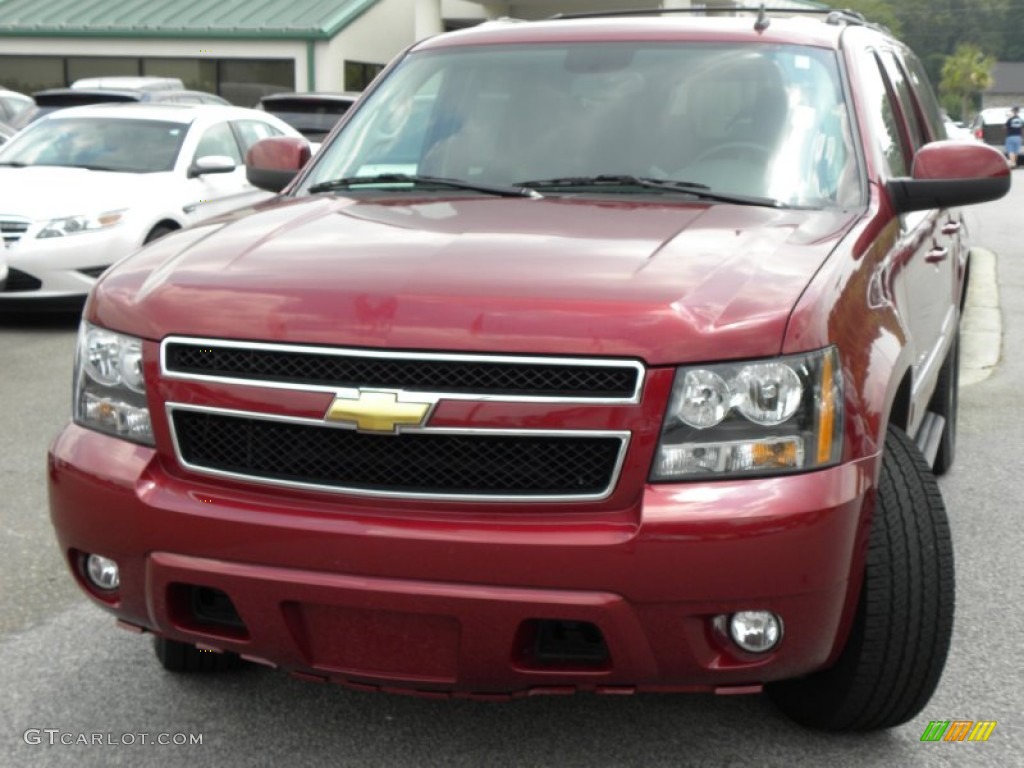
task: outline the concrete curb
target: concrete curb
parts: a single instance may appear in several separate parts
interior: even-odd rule
[[[986,380],[998,364],[1001,356],[1002,330],[997,277],[997,259],[994,253],[982,248],[975,248],[971,251],[969,280],[965,306],[961,321],[960,386],[968,386]]]

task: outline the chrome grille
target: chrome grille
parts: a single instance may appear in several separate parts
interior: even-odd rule
[[[260,417],[254,414],[172,405],[168,407],[179,458],[190,469],[249,480],[369,495],[528,501],[547,498],[570,499],[601,498],[612,492],[625,451],[629,435],[606,433],[491,432],[471,430],[429,430],[382,436],[310,422]]]
[[[5,247],[9,247],[20,240],[23,234],[27,231],[29,224],[29,220],[25,219],[9,217],[0,217],[0,233]]]
[[[184,378],[223,379],[295,387],[396,389],[473,398],[530,399],[534,398],[610,402],[638,402],[644,367],[636,361],[559,358],[436,354],[311,347],[188,339],[167,339],[163,346],[163,367],[165,374]]]

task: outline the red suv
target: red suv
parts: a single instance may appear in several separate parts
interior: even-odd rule
[[[51,444],[49,477],[52,520],[72,572],[86,593],[130,628],[153,633],[162,665],[179,671],[254,661],[358,688],[486,698],[561,692],[767,692],[788,715],[814,728],[867,730],[903,724],[925,706],[942,673],[953,622],[953,558],[946,512],[934,477],[953,462],[957,416],[958,323],[969,267],[969,232],[959,207],[1005,195],[1010,170],[991,146],[944,140],[942,115],[917,59],[902,44],[857,17],[835,12],[822,18],[643,16],[492,23],[422,41],[393,61],[310,164],[302,139],[269,139],[250,149],[251,179],[284,192],[274,201],[164,237],[105,273],[90,296],[79,337],[72,421]]]

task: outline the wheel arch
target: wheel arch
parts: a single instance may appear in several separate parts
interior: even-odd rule
[[[161,235],[154,236],[155,233],[165,234],[184,228],[181,223],[171,218],[162,218],[151,225],[146,231],[143,241],[144,244],[156,239]]]

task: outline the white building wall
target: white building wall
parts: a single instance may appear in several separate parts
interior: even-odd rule
[[[481,2],[473,0],[440,0],[443,19],[472,20],[484,21],[505,14],[504,10],[505,2]]]
[[[354,61],[384,65],[415,41],[413,4],[416,0],[383,0],[358,18],[325,46],[323,56],[318,56],[316,89],[323,91],[344,91],[344,61]]]

